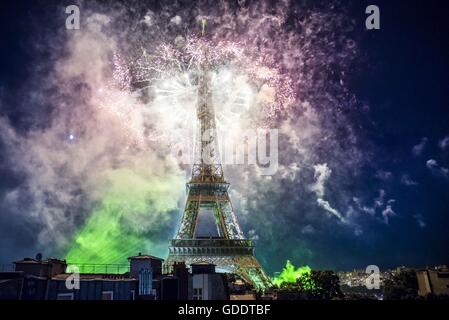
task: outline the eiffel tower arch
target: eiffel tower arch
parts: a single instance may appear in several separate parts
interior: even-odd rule
[[[217,268],[240,275],[243,279],[259,290],[265,288],[272,283],[257,260],[254,254],[254,243],[250,240],[245,238],[238,222],[228,193],[229,185],[225,180],[218,150],[214,110],[211,101],[211,94],[208,67],[207,51],[203,51],[204,55],[201,59],[198,78],[197,133],[195,148],[195,156],[191,178],[187,185],[188,194],[182,219],[175,239],[170,240],[168,257],[165,263],[166,270],[170,270],[175,262],[185,262],[187,266],[193,263],[206,262],[215,264]],[[218,236],[210,237],[198,236],[198,223],[201,210],[206,210],[212,213]]]

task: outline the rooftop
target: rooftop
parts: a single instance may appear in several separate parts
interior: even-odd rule
[[[39,260],[31,258],[24,258],[24,259],[13,262],[16,264],[47,264],[52,262],[55,263],[66,263],[66,261],[64,260],[57,259],[53,258],[49,258],[41,260]]]
[[[126,280],[130,281],[134,281],[137,279],[132,278],[127,274],[85,274],[81,273],[80,275],[79,273],[80,280],[91,280],[93,281],[97,280],[118,281],[122,281]],[[70,273],[61,273],[63,274],[58,274],[52,277],[53,280],[66,280],[68,277],[74,275]]]
[[[164,259],[150,255],[143,255],[140,253],[136,256],[128,257],[128,260],[148,260],[152,259],[153,260],[157,260],[164,261]]]

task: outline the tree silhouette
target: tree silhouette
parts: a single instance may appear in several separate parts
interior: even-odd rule
[[[309,273],[305,274],[298,278],[296,282],[283,282],[277,291],[278,295],[278,299],[293,300],[301,299],[308,300],[340,299],[344,297],[340,289],[339,278],[333,271],[312,271]]]
[[[418,298],[418,284],[415,270],[401,270],[392,276],[392,278],[384,281],[384,298],[387,300],[409,300]]]

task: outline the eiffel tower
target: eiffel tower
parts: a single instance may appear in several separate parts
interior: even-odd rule
[[[245,238],[235,215],[228,192],[230,184],[225,181],[218,149],[214,109],[211,103],[211,91],[209,73],[209,64],[207,58],[207,51],[203,51],[204,56],[200,63],[198,79],[198,100],[197,109],[198,129],[195,148],[195,160],[193,165],[191,179],[186,185],[188,194],[182,219],[175,239],[170,240],[168,257],[164,265],[169,270],[175,262],[184,262],[188,264],[205,262],[215,264],[219,269],[236,274],[252,285],[258,290],[262,290],[272,283],[265,273],[254,255],[254,245],[252,241]],[[202,237],[197,234],[198,228],[198,219],[202,210],[207,214],[213,214],[218,236],[210,237]],[[203,36],[205,25],[203,20]]]

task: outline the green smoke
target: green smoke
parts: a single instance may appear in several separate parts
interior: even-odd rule
[[[148,168],[133,168],[110,170],[104,174],[105,191],[101,195],[101,200],[75,235],[73,243],[67,252],[66,259],[69,263],[88,264],[98,264],[127,263],[127,257],[135,255],[139,252],[145,252],[155,255],[161,255],[165,254],[168,239],[173,228],[178,206],[179,190],[183,190],[182,184],[183,178],[176,174],[164,172],[161,168],[160,172],[149,172]]]
[[[291,284],[298,284],[302,289],[307,290],[312,290],[316,287],[314,282],[312,278],[312,271],[310,267],[306,266],[296,268],[288,259],[286,265],[280,274],[272,279],[274,285],[279,288]]]

